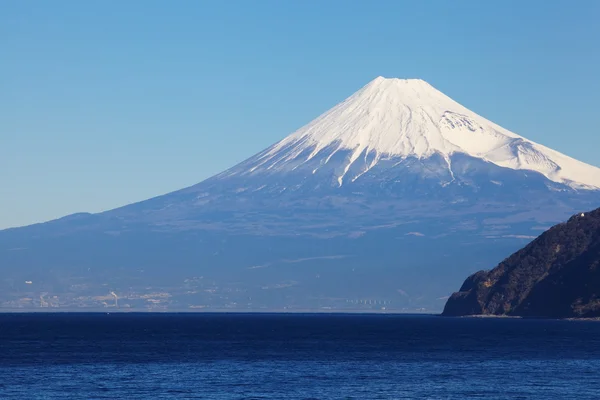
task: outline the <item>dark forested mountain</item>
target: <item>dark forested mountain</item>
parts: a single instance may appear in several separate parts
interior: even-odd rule
[[[564,318],[569,317],[600,317],[600,208],[590,212],[577,214],[564,223],[554,226],[531,243],[502,262],[495,268],[490,271],[480,271],[468,277],[458,292],[453,294],[446,304],[443,315],[454,316],[483,314],[496,315],[531,316]]]

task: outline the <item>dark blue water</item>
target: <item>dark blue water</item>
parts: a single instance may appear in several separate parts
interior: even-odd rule
[[[600,322],[499,319],[459,319],[428,316],[356,315],[205,314],[0,314],[0,399],[7,399],[202,399],[582,399],[600,399]]]

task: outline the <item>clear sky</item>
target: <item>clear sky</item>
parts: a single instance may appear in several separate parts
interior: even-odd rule
[[[586,162],[600,166],[600,132],[598,128],[600,97],[600,1],[480,1],[339,1],[335,0],[271,1],[148,1],[38,1],[4,0],[0,3],[0,228],[29,224],[81,211],[98,212],[192,185],[250,156],[302,126],[377,76],[423,79],[467,107],[510,130]]]

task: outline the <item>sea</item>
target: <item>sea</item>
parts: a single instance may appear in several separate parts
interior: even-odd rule
[[[533,319],[484,318],[449,318],[430,315],[350,314],[152,313],[0,313],[0,399],[545,399],[600,399],[600,322]]]

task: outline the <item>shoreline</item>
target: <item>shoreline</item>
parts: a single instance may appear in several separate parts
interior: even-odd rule
[[[557,317],[537,316],[520,316],[506,315],[484,314],[479,314],[475,315],[449,316],[439,315],[448,318],[462,318],[485,319],[489,318],[492,319],[510,319],[545,320],[568,321],[596,321],[600,322],[600,317],[591,317],[587,318],[583,317],[567,317],[561,318]]]

